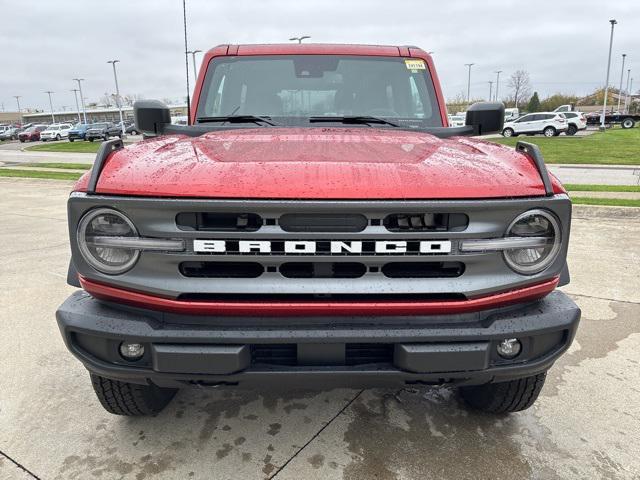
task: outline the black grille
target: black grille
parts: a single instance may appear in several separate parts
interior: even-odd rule
[[[385,217],[383,224],[387,230],[394,232],[423,232],[446,231],[462,231],[467,228],[469,220],[467,215],[460,213],[411,213],[409,214],[392,214]]]
[[[297,363],[297,344],[256,344],[251,346],[251,356],[253,364],[280,365],[287,366],[295,366]]]
[[[361,232],[367,227],[368,221],[364,215],[356,214],[283,214],[279,220],[279,224],[282,229],[287,232]]]
[[[176,217],[176,224],[179,229],[189,231],[213,231],[228,232],[232,231],[251,232],[257,231],[262,225],[263,221],[262,217],[256,214],[248,213],[221,213],[199,212],[190,212],[186,213],[179,213]]]
[[[350,366],[377,363],[393,363],[394,344],[363,343],[351,343],[346,345],[346,365]]]

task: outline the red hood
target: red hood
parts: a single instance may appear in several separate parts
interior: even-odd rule
[[[123,195],[216,198],[363,199],[489,198],[545,195],[544,189],[539,175],[531,160],[513,149],[481,141],[458,137],[444,140],[425,133],[373,128],[254,128],[235,131],[219,131],[193,138],[182,136],[170,136],[144,141],[113,153],[106,163],[97,186],[97,193]],[[78,190],[86,190],[87,179],[86,175],[77,186]],[[561,187],[556,182],[555,189],[561,193]]]

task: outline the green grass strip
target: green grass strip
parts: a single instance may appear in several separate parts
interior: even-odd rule
[[[600,192],[640,192],[640,185],[610,185],[582,184],[564,184],[564,187],[569,191],[582,191],[589,192],[587,191]]]
[[[80,170],[88,170],[92,168],[92,164],[82,163],[54,163],[51,162],[47,163],[30,163],[24,164],[24,166],[46,168],[67,169]]]
[[[634,199],[601,198],[583,197],[571,197],[573,204],[592,205],[616,206],[627,207],[640,207],[640,200]]]
[[[40,171],[30,170],[8,169],[0,169],[0,177],[10,177],[33,178],[63,180],[77,180],[81,175],[80,173],[68,172],[62,172]]]
[[[99,147],[101,142],[97,141],[93,142],[79,141],[73,142],[53,143],[51,144],[43,143],[31,146],[25,148],[25,150],[30,151],[62,152],[73,153],[97,153]]]

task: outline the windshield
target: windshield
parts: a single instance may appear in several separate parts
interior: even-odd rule
[[[396,57],[310,55],[271,55],[267,56],[223,57],[212,60],[212,68],[208,68],[198,106],[197,118],[242,115],[265,116],[282,119],[285,124],[308,124],[308,118],[316,116],[371,116],[387,118],[406,127],[423,127],[442,126],[433,84],[424,60]]]
[[[106,123],[96,123],[91,125],[90,128],[96,129],[100,129],[108,127]]]

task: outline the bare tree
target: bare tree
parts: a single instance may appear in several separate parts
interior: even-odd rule
[[[519,105],[519,104],[529,99],[531,95],[531,86],[529,74],[527,71],[522,70],[518,70],[512,74],[509,80],[508,85],[511,90],[516,109]]]

